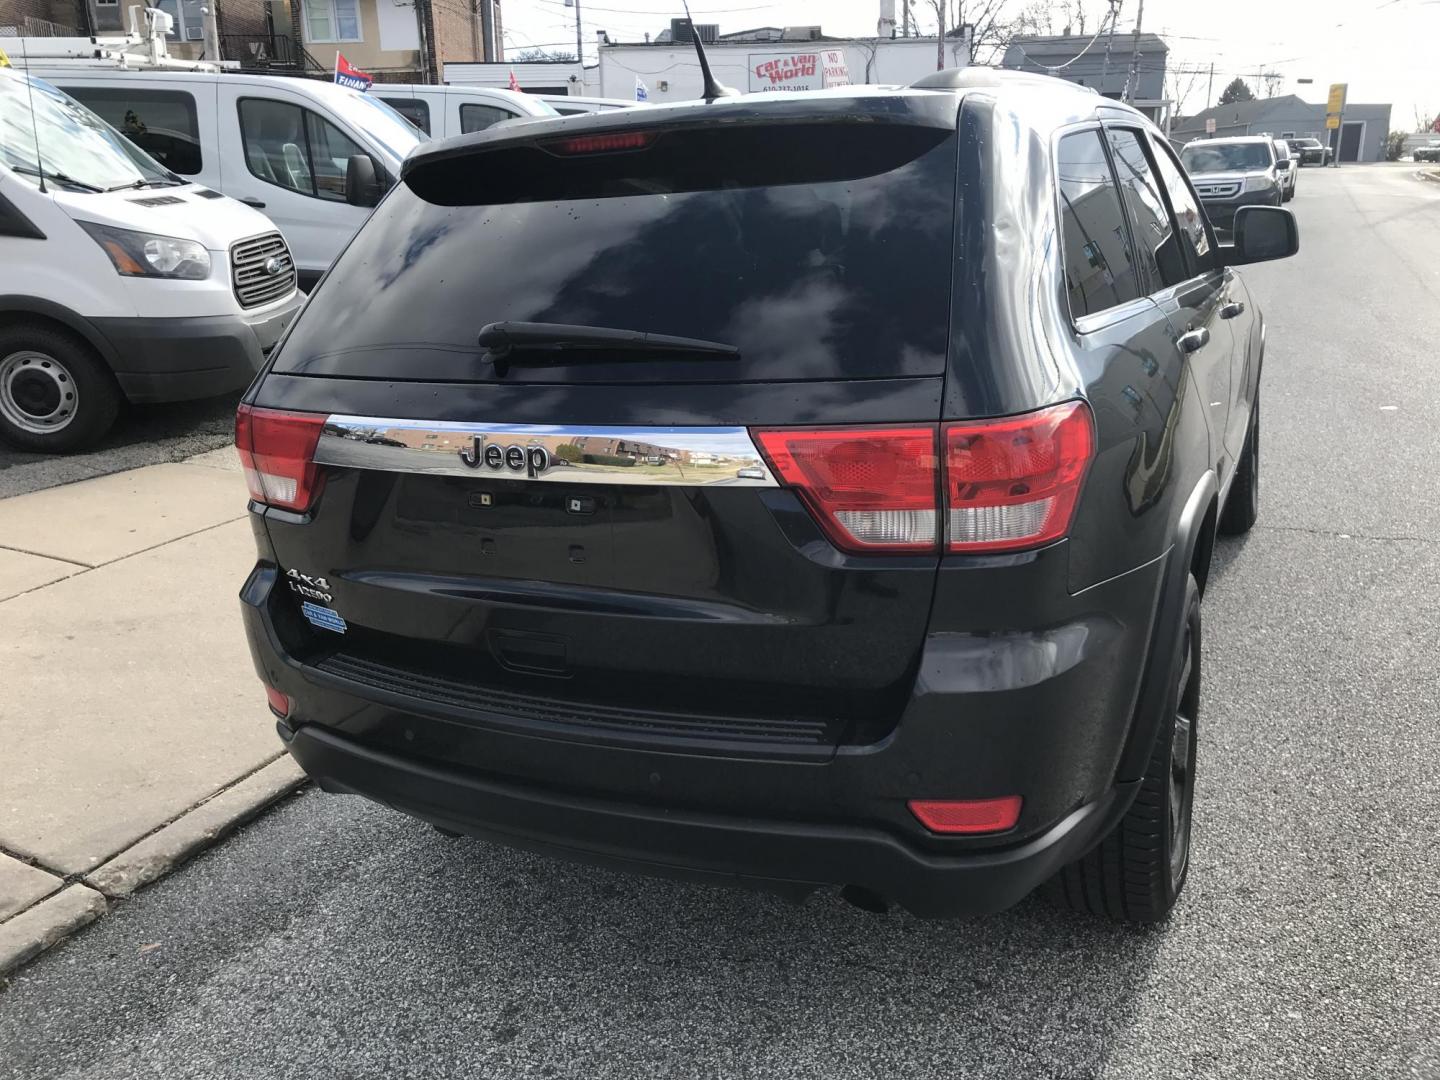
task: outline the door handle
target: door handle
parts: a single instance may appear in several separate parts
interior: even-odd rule
[[[1201,348],[1209,342],[1211,336],[1207,327],[1201,327],[1189,331],[1178,338],[1176,343],[1181,352],[1186,354],[1193,353]]]
[[[1237,301],[1228,301],[1219,310],[1220,317],[1224,319],[1231,319],[1245,312],[1245,303]]]
[[[246,205],[256,209],[265,209],[266,203],[254,197],[241,197],[238,201]]]

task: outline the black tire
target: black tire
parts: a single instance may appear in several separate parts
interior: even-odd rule
[[[1257,393],[1245,442],[1223,512],[1218,521],[1218,531],[1225,535],[1241,535],[1249,531],[1258,518],[1259,474],[1260,401]]]
[[[1201,645],[1200,596],[1194,575],[1188,577],[1183,631],[1172,669],[1171,685],[1143,780],[1134,804],[1109,835],[1087,855],[1061,869],[1045,888],[1049,899],[1063,907],[1119,922],[1149,924],[1167,919],[1188,876],[1194,789],[1200,683]]]
[[[0,438],[22,448],[46,452],[68,452],[94,445],[111,428],[118,412],[122,396],[112,374],[87,343],[62,328],[42,323],[17,323],[0,327]]]

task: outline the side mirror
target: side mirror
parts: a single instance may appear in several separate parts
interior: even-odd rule
[[[1222,254],[1227,265],[1242,265],[1285,258],[1297,253],[1299,247],[1298,226],[1292,213],[1287,209],[1265,206],[1244,206],[1236,211],[1233,228],[1233,243],[1222,248]]]
[[[348,159],[346,169],[346,201],[351,205],[362,207],[373,207],[378,204],[381,194],[381,188],[374,160],[367,154],[355,154]]]

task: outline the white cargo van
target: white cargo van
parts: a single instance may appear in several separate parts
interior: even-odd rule
[[[368,92],[389,105],[423,131],[437,139],[482,130],[496,123],[521,117],[554,118],[560,115],[550,104],[536,96],[498,88],[467,85],[377,84]]]
[[[258,209],[280,228],[293,250],[302,288],[308,289],[344,248],[385,190],[398,179],[402,160],[427,136],[375,96],[317,80],[223,72],[47,68],[32,60],[31,70],[74,96],[173,171]]]
[[[80,104],[38,78],[0,67],[0,439],[31,449],[64,452],[93,443],[111,426],[121,401],[166,402],[237,392],[248,384],[302,302],[287,243],[263,215],[206,187],[191,183],[157,163]]]

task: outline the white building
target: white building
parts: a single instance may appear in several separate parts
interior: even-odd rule
[[[849,83],[908,84],[940,67],[963,67],[969,64],[969,38],[954,32],[941,42],[935,37],[834,38],[824,35],[820,27],[764,27],[720,35],[715,26],[698,25],[713,74],[721,83],[743,93],[763,91],[813,89]],[[578,62],[446,63],[445,82],[507,87],[512,69],[522,90],[533,93],[564,94],[636,100],[637,80],[643,83],[652,104],[690,100],[701,97],[702,79],[693,41],[674,40],[676,19],[671,30],[662,31],[653,42],[615,43],[600,37],[598,66],[581,67]]]
[[[936,38],[836,38],[824,36],[820,27],[761,28],[709,38],[699,26],[712,72],[721,83],[743,93],[779,90],[815,89],[848,83],[908,84],[940,67],[965,67],[969,61],[968,37],[947,37],[942,46]],[[673,41],[668,31],[653,43],[603,43],[599,49],[598,86],[592,92],[604,97],[634,99],[638,80],[642,81],[653,104],[699,98],[702,88],[701,73],[692,41]]]

